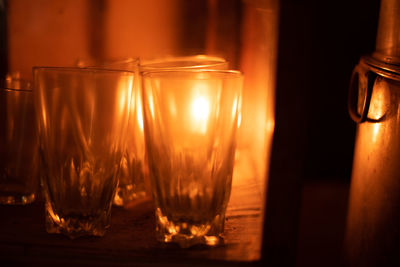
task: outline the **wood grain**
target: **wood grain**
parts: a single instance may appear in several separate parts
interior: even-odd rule
[[[257,264],[260,258],[262,221],[259,209],[250,207],[230,206],[227,212],[225,227],[225,245],[213,248],[201,247],[194,247],[187,249],[182,249],[174,245],[167,245],[157,242],[155,235],[154,209],[151,200],[145,200],[125,208],[113,207],[112,214],[111,227],[104,237],[85,237],[72,240],[65,236],[56,234],[48,234],[45,229],[44,220],[44,209],[43,202],[39,201],[27,206],[0,206],[0,256],[2,262],[59,265],[70,264],[108,266],[133,264],[138,265],[149,265],[187,263],[194,265],[214,265],[227,264],[250,265]],[[233,190],[232,198],[236,198]]]

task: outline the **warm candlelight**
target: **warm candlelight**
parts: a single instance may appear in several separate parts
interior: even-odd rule
[[[209,103],[206,97],[201,95],[197,96],[195,96],[191,105],[191,112],[192,124],[191,124],[193,131],[203,134],[205,134],[207,130],[208,117],[209,117],[210,110]]]

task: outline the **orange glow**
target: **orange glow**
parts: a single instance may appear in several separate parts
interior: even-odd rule
[[[143,122],[142,105],[140,89],[137,84],[135,84],[133,90],[133,94],[132,92],[133,97],[131,102],[130,111],[130,115],[134,122],[134,125],[137,125],[141,133],[142,132],[143,134]]]
[[[40,107],[40,112],[42,116],[42,120],[43,126],[45,129],[43,130],[47,130],[47,115],[44,105],[42,104]],[[40,96],[40,102],[43,103],[45,103],[45,97],[43,92],[40,92],[39,98]]]
[[[153,119],[154,117],[154,99],[153,95],[151,91],[148,92],[149,96],[148,98],[150,110],[152,117]]]
[[[241,113],[241,98],[237,99],[235,99],[234,104],[232,108],[232,118],[233,120],[236,115],[236,111],[238,110],[237,114],[238,116],[237,123],[237,127],[239,128],[241,124],[241,118],[242,120]]]
[[[142,104],[140,100],[138,100],[136,101],[137,105],[137,112],[136,112],[138,124],[141,131],[142,133],[143,131],[143,119],[142,108]]]
[[[122,114],[124,110],[126,101],[126,97],[127,97],[125,92],[122,89],[121,91],[121,95],[119,99],[119,114]]]
[[[84,0],[57,1],[49,0],[32,1],[26,0],[18,1],[9,1],[7,10],[9,72],[20,72],[21,78],[31,79],[32,66],[73,66],[80,57],[86,59],[123,58],[130,56],[136,56],[144,58],[176,53],[179,30],[180,1],[176,0],[163,1],[155,0],[115,0],[100,1],[95,9],[90,1]]]
[[[127,81],[123,80],[121,81],[119,86],[118,86],[120,93],[118,108],[119,106],[119,111],[118,113],[120,117],[126,110],[126,105],[133,104],[126,100],[131,99],[131,93],[132,93],[131,89],[133,84],[133,82],[132,78],[129,82],[128,86],[129,90],[126,90],[126,86],[125,82]]]
[[[388,87],[388,85],[384,80],[378,79],[375,83],[371,98],[369,110],[368,114],[368,118],[375,120],[380,120],[387,112],[390,105],[390,90]]]
[[[375,123],[373,126],[372,138],[372,142],[374,143],[376,142],[379,135],[380,130],[381,126],[379,123]]]
[[[210,104],[206,96],[202,95],[197,95],[199,96],[194,97],[193,101],[191,104],[191,109],[192,127],[193,131],[198,132],[202,134],[205,134],[207,130],[207,126],[210,112]]]

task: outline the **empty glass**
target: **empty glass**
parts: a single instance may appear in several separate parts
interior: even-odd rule
[[[119,181],[117,191],[114,198],[114,204],[118,206],[125,206],[135,200],[143,198],[147,196],[148,187],[145,182],[145,168],[144,159],[145,155],[144,146],[144,141],[141,100],[139,73],[139,58],[124,58],[126,59],[94,60],[77,60],[77,66],[87,68],[101,68],[132,71],[135,73],[135,84],[133,87],[128,128],[128,137],[126,150],[122,159],[121,170],[118,176]]]
[[[42,180],[46,209],[46,228],[49,233],[63,233],[72,238],[84,235],[103,236],[109,225],[111,208],[118,182],[117,176],[120,169],[121,159],[125,151],[129,110],[134,76],[133,72],[88,68],[70,68],[38,67],[33,69],[36,94],[35,99],[39,124],[39,143],[42,166]]]
[[[203,70],[173,70],[165,71],[143,72],[143,112],[146,146],[148,159],[149,173],[156,210],[157,231],[158,239],[163,242],[175,242],[184,247],[199,244],[214,246],[223,242],[222,236],[224,227],[225,213],[230,194],[235,150],[235,137],[239,120],[240,99],[242,84],[242,75],[235,71]]]
[[[33,93],[29,82],[18,79],[11,79],[1,82],[0,93],[0,204],[25,204],[33,202],[36,197],[38,186],[38,162],[37,143],[36,126],[34,112],[33,97]]]

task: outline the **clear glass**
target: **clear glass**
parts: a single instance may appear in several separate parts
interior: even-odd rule
[[[176,70],[171,71],[147,72],[143,73],[143,112],[146,146],[148,158],[149,174],[156,207],[156,214],[157,236],[160,241],[177,243],[182,247],[188,247],[197,244],[203,244],[213,246],[223,243],[223,233],[226,208],[229,200],[234,162],[236,133],[240,119],[240,100],[242,84],[242,75],[235,71],[201,70]]]
[[[129,197],[136,198],[139,196],[144,196],[151,191],[147,175],[148,171],[144,159],[145,150],[144,147],[144,142],[139,141],[144,139],[143,132],[143,126],[141,94],[141,88],[140,75],[138,81],[139,82],[138,89],[135,96],[136,101],[134,101],[135,105],[132,105],[132,114],[130,124],[130,132],[131,134],[128,140],[129,146],[132,148],[128,150],[124,166],[126,166],[124,169],[125,177],[134,177],[134,182],[131,184],[127,183],[124,190],[117,192],[114,203],[126,203]],[[171,56],[141,60],[139,65],[139,70],[142,72],[148,71],[167,70],[203,69],[218,69],[223,70],[228,68],[228,63],[224,58],[206,55],[191,55],[189,56]],[[134,191],[134,194],[129,193],[129,191]]]
[[[72,238],[84,235],[103,236],[109,226],[111,208],[118,182],[118,173],[120,169],[121,160],[126,148],[126,137],[128,125],[129,108],[134,80],[133,72],[100,69],[39,67],[34,69],[34,78],[36,94],[35,100],[39,123],[39,147],[42,164],[42,171],[41,175],[46,207],[46,228],[49,233],[62,233]]]
[[[36,126],[34,113],[33,94],[29,82],[17,79],[8,79],[1,82],[0,93],[0,204],[28,204],[35,200],[37,193],[39,176],[38,175],[38,160]]]
[[[126,149],[121,166],[121,171],[119,177],[119,185],[114,200],[114,204],[120,206],[126,206],[132,203],[136,200],[140,200],[147,199],[150,194],[150,187],[145,175],[146,171],[145,160],[145,150],[142,111],[141,89],[139,75],[139,59],[132,59],[124,64],[109,63],[107,66],[114,68],[119,68],[123,67],[128,70],[134,71],[135,75],[135,83],[133,89],[130,110],[128,129],[127,149]]]
[[[104,68],[108,69],[132,71],[135,75],[135,83],[133,88],[130,109],[130,113],[128,127],[128,132],[127,147],[122,159],[121,170],[118,176],[119,181],[117,191],[114,198],[114,204],[118,206],[126,206],[138,199],[142,199],[149,196],[150,190],[148,185],[145,181],[145,167],[144,160],[145,156],[143,127],[140,86],[139,73],[139,58],[126,58],[124,59],[94,60],[78,60],[76,64],[79,67],[88,68]]]

